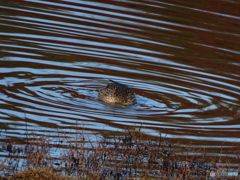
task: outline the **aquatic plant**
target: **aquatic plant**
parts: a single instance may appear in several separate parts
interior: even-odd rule
[[[156,178],[187,179],[203,179],[210,175],[212,171],[217,172],[224,167],[231,167],[234,161],[236,163],[240,153],[240,144],[234,145],[237,157],[218,156],[220,157],[211,157],[207,156],[206,149],[197,149],[192,146],[188,146],[184,147],[179,144],[175,144],[168,142],[166,137],[159,136],[155,137],[144,134],[140,129],[136,130],[130,130],[123,132],[118,132],[114,134],[103,133],[102,135],[96,135],[94,140],[88,136],[83,132],[77,132],[74,138],[70,138],[73,134],[68,134],[57,141],[53,138],[45,136],[40,137],[34,134],[28,135],[23,144],[17,144],[13,141],[1,143],[0,149],[8,153],[6,157],[1,159],[0,164],[0,174],[3,178],[13,179],[31,176],[39,176],[39,173],[47,169],[49,178],[61,176],[62,179],[124,179],[141,178],[139,179]],[[234,168],[240,170],[239,164]]]

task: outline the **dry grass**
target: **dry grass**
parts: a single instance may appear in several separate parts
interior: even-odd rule
[[[46,137],[38,137],[34,135],[28,136],[24,145],[16,145],[15,142],[2,143],[2,150],[8,151],[8,156],[0,161],[0,172],[3,179],[40,179],[40,177],[44,179],[100,179],[160,179],[206,179],[211,171],[216,171],[232,163],[240,153],[239,149],[240,145],[235,146],[236,157],[232,158],[226,157],[207,157],[204,149],[196,149],[192,147],[181,147],[167,142],[166,138],[158,137],[152,137],[145,135],[141,130],[125,131],[122,135],[115,136],[106,134],[102,136],[96,136],[95,140],[91,139],[83,132],[79,132],[72,138],[63,137],[57,144],[53,139]],[[238,167],[234,167],[240,172],[240,167],[238,163]]]
[[[51,168],[30,168],[32,169],[27,169],[22,172],[17,173],[10,177],[6,178],[6,180],[69,180],[70,178],[65,177],[58,173],[54,172],[53,171]]]

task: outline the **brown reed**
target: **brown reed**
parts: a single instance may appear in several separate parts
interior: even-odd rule
[[[2,179],[25,179],[29,177],[34,178],[42,176],[46,179],[103,179],[170,179],[205,179],[213,171],[217,172],[217,170],[223,168],[227,164],[231,164],[234,158],[224,157],[211,157],[207,156],[206,148],[197,149],[192,146],[183,147],[177,144],[173,144],[167,141],[167,138],[161,136],[157,137],[148,136],[140,129],[136,130],[128,130],[117,135],[109,134],[96,135],[94,140],[85,134],[84,131],[75,133],[74,138],[70,138],[71,134],[67,134],[58,141],[53,138],[45,136],[40,137],[34,134],[28,135],[22,145],[12,141],[10,142],[1,143],[1,149],[9,154],[0,161],[0,174]],[[240,145],[238,144],[234,148],[238,148],[235,159],[240,156]],[[239,163],[236,169],[240,170]]]

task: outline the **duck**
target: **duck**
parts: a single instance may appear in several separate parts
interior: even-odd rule
[[[137,103],[135,94],[134,93],[131,88],[130,88],[126,85],[122,84],[112,80],[108,80],[111,82],[104,87],[100,89],[99,90],[98,94],[98,98],[102,101],[106,103],[113,104],[128,106],[129,105],[133,105]]]

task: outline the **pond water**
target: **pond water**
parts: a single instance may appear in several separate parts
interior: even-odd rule
[[[26,0],[0,1],[0,131],[0,141],[13,137],[20,138],[25,136],[26,129],[31,130],[40,135],[49,134],[53,137],[58,137],[65,133],[71,132],[78,126],[84,126],[85,130],[90,132],[115,131],[136,127],[141,127],[144,132],[151,135],[161,134],[181,144],[191,144],[213,148],[217,148],[225,142],[224,147],[240,140],[240,33],[240,4],[238,0],[226,0],[178,1],[174,0],[128,1],[74,1],[66,0],[62,1]],[[98,89],[106,85],[109,79],[125,84],[132,88],[136,95],[138,104],[124,107],[103,104],[98,98]]]

